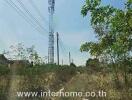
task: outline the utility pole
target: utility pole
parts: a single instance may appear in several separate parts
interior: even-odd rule
[[[72,58],[72,63],[74,63],[74,60]]]
[[[54,31],[53,18],[54,12],[55,0],[48,0],[49,8],[48,6],[49,16],[49,41],[48,54],[48,63],[50,64],[54,64]]]
[[[69,51],[69,66],[71,63],[71,53]]]
[[[59,33],[57,32],[56,36],[57,34],[57,63],[59,66]]]
[[[63,58],[62,60],[62,66],[63,64]]]

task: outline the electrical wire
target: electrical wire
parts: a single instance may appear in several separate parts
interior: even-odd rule
[[[46,19],[41,13],[39,9],[35,4],[33,0],[28,0],[30,3],[33,9],[34,7],[35,10],[38,14],[41,19],[45,21],[45,23],[49,24],[48,23],[48,21]]]
[[[25,6],[21,0],[16,0],[20,5],[22,9],[26,12],[31,19],[35,21],[33,22],[37,22],[35,23],[41,28],[48,33],[48,32],[39,22],[31,13]]]
[[[34,29],[40,33],[42,33],[42,32],[38,27],[34,27],[36,26],[32,21],[30,18],[28,18],[24,12],[11,0],[4,0],[7,4],[17,12],[27,23],[31,25]]]

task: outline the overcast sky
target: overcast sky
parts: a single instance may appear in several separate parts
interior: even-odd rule
[[[39,32],[35,29],[36,25],[32,25],[32,26],[20,15],[10,6],[8,4],[5,0],[0,0],[0,52],[1,54],[3,50],[8,50],[8,49],[10,45],[14,45],[18,43],[22,43],[27,47],[33,46],[34,44],[36,49],[41,56],[47,56],[48,48],[48,0],[21,0],[25,6],[30,12],[41,24],[45,29],[44,31]],[[90,25],[90,18],[89,14],[88,16],[84,18],[81,14],[80,12],[85,0],[56,0],[55,11],[54,18],[54,22],[55,32],[59,32],[61,40],[62,40],[63,44],[60,48],[60,62],[63,58],[64,62],[64,63],[68,63],[68,52],[70,51],[73,59],[76,64],[81,65],[85,64],[85,61],[91,56],[87,53],[82,53],[79,51],[80,47],[81,44],[86,42],[87,41],[96,41],[94,33]],[[110,4],[116,7],[123,8],[123,2],[126,0],[103,0],[103,4]],[[31,1],[33,1],[35,5],[39,10],[41,14],[43,17],[43,19],[40,17],[35,8],[31,5]],[[20,6],[17,0],[12,0],[21,10]],[[55,62],[56,60],[56,50],[55,51]],[[55,44],[55,49],[56,49],[56,45]],[[56,44],[56,40],[55,38],[55,42]],[[9,0],[7,0],[7,1],[11,1]]]

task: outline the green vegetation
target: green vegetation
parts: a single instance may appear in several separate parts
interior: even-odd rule
[[[87,0],[81,10],[82,15],[86,17],[89,12],[91,15],[91,24],[94,30],[97,37],[97,42],[87,42],[80,47],[81,52],[89,52],[92,56],[86,62],[86,66],[82,67],[82,66],[78,67],[73,63],[70,64],[70,66],[68,65],[59,66],[55,64],[46,64],[46,61],[42,58],[39,55],[33,46],[29,48],[24,47],[24,45],[20,43],[15,46],[11,46],[11,54],[10,51],[5,54],[9,57],[12,57],[20,61],[28,61],[32,63],[24,64],[16,63],[18,64],[13,64],[9,67],[0,64],[0,100],[7,100],[7,97],[15,97],[17,91],[35,91],[40,92],[41,90],[45,91],[50,90],[54,91],[58,91],[64,87],[64,91],[71,92],[71,91],[84,92],[92,91],[98,92],[96,91],[102,90],[106,92],[107,96],[103,98],[95,97],[90,97],[87,99],[94,100],[132,100],[132,41],[132,0],[127,0],[124,5],[126,9],[119,9],[109,5],[103,6],[101,4],[101,0]],[[68,98],[64,97],[54,97],[53,100],[82,100],[83,97]],[[19,98],[19,100],[51,100],[51,97],[47,98],[34,98],[28,97],[30,98]]]
[[[0,76],[3,75],[8,75],[10,73],[10,69],[6,66],[0,65]]]
[[[101,0],[86,0],[86,2],[84,6],[83,7],[81,12],[83,16],[86,16],[89,11],[91,15],[91,25],[92,25],[98,40],[97,42],[87,42],[81,46],[81,51],[90,52],[91,56],[92,56],[101,60],[101,61],[105,61],[107,64],[112,66],[112,69],[114,73],[115,82],[117,82],[117,86],[120,82],[118,73],[119,74],[121,71],[122,73],[127,87],[128,77],[128,73],[130,69],[131,68],[132,68],[131,64],[132,52],[132,15],[132,2],[131,0],[127,0],[127,2],[123,5],[125,5],[125,9],[119,9],[109,5],[103,6],[101,4]]]
[[[123,77],[120,73],[120,78],[119,76],[120,82],[120,87],[118,90],[117,88],[112,77],[112,73],[110,72],[107,73],[107,72],[100,70],[92,69],[93,71],[89,70],[92,68],[91,65],[86,67],[77,67],[67,66],[47,65],[40,65],[42,66],[27,67],[29,66],[22,68],[14,70],[16,71],[13,76],[12,69],[10,69],[10,75],[9,73],[7,74],[0,75],[0,81],[1,79],[0,86],[0,100],[7,100],[7,95],[11,94],[9,86],[10,87],[12,83],[12,81],[15,82],[14,87],[14,91],[13,89],[12,93],[16,93],[18,91],[29,91],[38,92],[42,90],[45,91],[43,90],[47,91],[47,89],[50,89],[52,91],[58,91],[62,88],[64,88],[66,92],[75,91],[80,91],[86,93],[84,92],[91,91],[97,91],[102,90],[106,92],[107,92],[107,96],[103,98],[89,97],[89,99],[93,100],[131,100],[132,96],[132,90],[130,89],[126,90],[124,86],[125,86],[125,83],[123,81]],[[81,100],[81,98],[80,97],[70,98],[72,97],[65,98],[67,97],[54,97],[55,100],[70,100],[74,99],[77,100]],[[128,78],[129,87],[132,87],[132,83],[131,85],[132,79],[132,74],[128,74],[129,80]],[[17,100],[33,100],[33,98],[31,97],[29,98],[20,98]],[[47,98],[38,98],[34,100],[42,100]],[[17,94],[12,94],[12,96],[15,96]],[[92,64],[92,63],[93,62],[89,63]],[[99,67],[97,66],[96,66],[94,67]],[[5,69],[7,68],[5,67],[4,67]],[[1,66],[0,69],[2,68]]]

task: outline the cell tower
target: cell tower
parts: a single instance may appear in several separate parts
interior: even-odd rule
[[[48,54],[48,63],[53,64],[54,62],[54,31],[53,18],[54,12],[55,0],[48,0],[49,6],[48,8],[49,12],[49,41]]]

